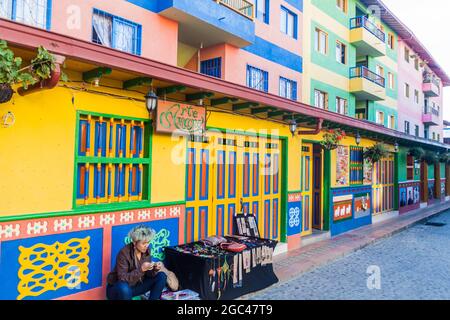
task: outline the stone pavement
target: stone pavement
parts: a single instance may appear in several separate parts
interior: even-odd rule
[[[450,209],[450,203],[446,202],[429,206],[426,208],[418,209],[397,217],[373,225],[365,226],[330,239],[321,241],[307,246],[278,255],[274,257],[274,270],[279,279],[279,283],[275,286],[279,286],[307,272],[349,255],[354,252],[374,243],[419,224],[449,209]],[[238,299],[252,299],[252,296],[263,296],[265,291],[270,290],[271,287],[258,292],[249,294],[241,297]]]

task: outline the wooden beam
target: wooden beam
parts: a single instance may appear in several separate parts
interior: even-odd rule
[[[276,108],[270,107],[263,107],[259,108],[256,108],[251,110],[251,114],[256,114],[263,113],[271,111],[272,111]]]
[[[99,79],[104,75],[108,75],[112,73],[112,69],[111,68],[103,67],[98,67],[100,68],[96,68],[89,71],[83,72],[83,81],[88,82],[90,82],[95,79]]]
[[[127,80],[123,82],[123,89],[129,89],[131,88],[145,85],[146,86],[150,86],[152,83],[153,79],[149,77],[140,77],[128,80]]]
[[[225,104],[232,102],[236,102],[240,99],[235,98],[225,97],[222,98],[214,99],[211,100],[211,106],[213,106]]]
[[[276,111],[268,112],[268,117],[276,117],[278,116],[287,114],[289,112],[283,111],[277,110],[279,111]],[[292,114],[290,111],[289,114]]]
[[[169,94],[179,92],[186,90],[186,86],[178,85],[173,85],[175,86],[171,86],[163,88],[158,88],[157,91],[157,95],[160,96],[167,94]]]
[[[233,104],[232,110],[234,111],[238,111],[244,109],[248,109],[254,106],[256,106],[255,107],[259,105],[258,103],[247,102],[245,103],[237,104]]]
[[[215,95],[211,92],[199,92],[197,93],[191,94],[187,94],[186,96],[186,100],[188,101],[201,100],[199,99],[209,98]]]

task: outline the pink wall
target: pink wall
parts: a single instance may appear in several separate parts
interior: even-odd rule
[[[255,32],[256,36],[264,39],[276,45],[294,53],[303,56],[302,39],[303,41],[303,13],[285,1],[275,0],[270,1],[270,16],[269,25],[255,18]],[[280,22],[281,18],[281,5],[293,12],[298,17],[297,40],[281,32]]]
[[[142,45],[142,56],[148,58],[173,65],[177,65],[178,23],[163,17],[150,11],[124,1],[107,1],[85,0],[59,0],[53,2],[51,31],[82,39],[87,41],[91,41],[92,33],[92,16],[93,8],[95,8],[142,25],[142,32],[143,36]]]
[[[422,114],[424,106],[424,101],[425,97],[422,88],[423,78],[422,76],[424,68],[419,67],[419,71],[415,69],[414,59],[410,59],[409,63],[406,62],[404,58],[405,43],[399,40],[398,45],[398,78],[397,87],[398,95],[399,131],[404,132],[405,128],[405,121],[410,121],[410,134],[414,135],[415,125],[419,125],[419,134],[423,139],[424,131],[424,125],[422,122]],[[429,99],[431,106],[434,101],[441,108],[440,117],[441,126],[433,126],[429,127],[429,137],[432,138],[432,133],[440,134],[441,142],[443,138],[443,129],[442,125],[443,117],[443,97],[442,94],[438,97]],[[405,83],[410,84],[410,97],[406,99],[404,89]],[[416,104],[414,96],[414,91],[419,90],[419,104]],[[410,47],[410,55],[416,54]],[[441,93],[444,91],[441,87]]]

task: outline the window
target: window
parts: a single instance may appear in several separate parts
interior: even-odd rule
[[[251,88],[266,92],[268,92],[268,75],[267,71],[262,70],[251,66],[247,65],[247,86]]]
[[[409,63],[410,59],[410,51],[409,49],[405,47],[404,56],[406,62]]]
[[[410,125],[409,121],[405,121],[405,126],[404,124],[405,129],[405,133],[409,135],[410,133]]]
[[[257,0],[255,1],[256,5],[256,18],[261,21],[267,24],[269,23],[269,16],[268,12],[269,6],[269,0]]]
[[[201,61],[201,73],[207,75],[219,78],[221,78],[221,56],[217,58],[211,59],[203,61]]]
[[[414,100],[416,104],[419,104],[419,91],[415,89],[414,94]]]
[[[51,1],[47,0],[0,0],[0,18],[4,18],[9,19],[32,26],[49,30],[50,29],[51,11]]]
[[[282,97],[289,98],[287,99],[297,100],[297,82],[281,77],[280,76],[279,87],[279,95]]]
[[[323,31],[317,28],[315,30],[315,50],[319,52],[326,55],[328,50],[328,34]]]
[[[336,0],[336,4],[339,9],[345,13],[347,12],[347,0]]]
[[[440,134],[437,134],[437,141],[440,142]]]
[[[406,165],[407,171],[407,181],[414,180],[414,157],[410,155],[407,155],[407,161]]]
[[[395,88],[395,82],[393,73],[389,72],[388,73],[388,81],[389,89],[394,90]]]
[[[415,68],[418,72],[419,68],[419,59],[417,58],[416,57],[414,62],[415,66]]]
[[[144,141],[151,131],[148,120],[134,119],[136,120],[122,119],[117,116],[104,115],[100,116],[84,113],[80,113],[77,125],[78,129],[76,147],[76,204],[81,205],[131,202],[136,201],[148,200],[148,177],[150,161],[149,149]]]
[[[434,131],[432,134],[432,140],[436,140],[436,134]]]
[[[395,129],[395,116],[391,115],[392,116],[389,116],[388,128],[393,129]]]
[[[364,183],[364,164],[363,151],[364,149],[360,147],[355,147],[351,146],[350,149],[350,184],[353,185],[360,185]]]
[[[393,34],[389,33],[388,36],[388,45],[393,51],[395,48],[395,38]]]
[[[415,136],[418,137],[419,137],[419,126],[417,125],[415,125]]]
[[[297,15],[282,6],[281,9],[281,32],[282,32],[293,38],[297,39]]]
[[[410,89],[409,84],[405,83],[404,94],[405,92],[405,97],[408,98],[410,97],[410,91],[409,91]]]
[[[425,139],[429,139],[429,132],[428,128],[424,128],[424,137]]]
[[[336,43],[336,60],[341,63],[344,64],[346,64],[346,46],[340,42],[338,40]]]
[[[384,113],[380,111],[377,111],[376,123],[384,126]]]
[[[109,14],[96,9],[94,9],[93,19],[92,38],[92,42],[119,50],[138,55],[141,55],[141,26],[132,22]]]
[[[328,110],[328,94],[319,90],[315,90],[315,106],[322,109],[327,110]]]
[[[336,112],[341,114],[348,115],[348,107],[347,100],[339,97],[336,97]]]
[[[384,68],[382,66],[378,65],[376,67],[376,74],[384,78]]]

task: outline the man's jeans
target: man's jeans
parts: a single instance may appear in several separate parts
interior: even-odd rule
[[[130,286],[127,282],[123,281],[119,281],[113,285],[107,284],[107,298],[110,300],[131,300],[133,297],[138,296],[150,291],[150,295],[149,300],[159,300],[162,292],[166,284],[167,277],[164,272],[160,272],[154,277],[145,277],[143,282],[138,283],[134,286]]]

